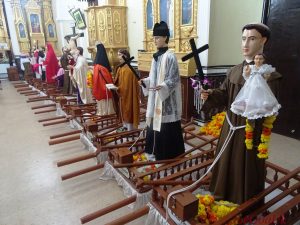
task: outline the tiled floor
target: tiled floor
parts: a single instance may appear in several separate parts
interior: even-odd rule
[[[65,181],[60,180],[60,175],[89,166],[94,165],[94,161],[90,160],[71,166],[57,168],[55,164],[58,160],[82,154],[84,147],[79,141],[76,141],[61,145],[49,146],[48,142],[49,136],[69,130],[66,124],[44,127],[36,121],[42,118],[51,117],[54,113],[35,115],[30,107],[38,105],[42,103],[26,103],[27,98],[19,94],[9,81],[2,81],[3,90],[0,90],[0,225],[45,225],[49,224],[60,225],[77,225],[81,224],[79,219],[85,215],[124,198],[121,188],[117,186],[116,181],[102,181],[98,179],[100,171],[93,172],[77,178]],[[279,135],[272,134],[270,161],[292,170],[300,165],[300,141]],[[103,224],[131,211],[125,207],[119,211],[88,223],[89,225],[98,224]],[[143,219],[130,224],[143,224]]]

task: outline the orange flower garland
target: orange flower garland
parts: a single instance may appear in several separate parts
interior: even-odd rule
[[[245,135],[245,141],[246,147],[249,151],[250,150],[253,148],[253,127],[248,123],[248,119],[246,120]]]
[[[145,153],[137,153],[133,155],[133,160],[134,164],[136,162],[144,162],[148,161],[148,159]],[[154,164],[150,165],[143,166],[138,169],[140,173],[142,173],[149,172],[154,170],[159,167],[158,166]],[[150,180],[151,176],[149,175],[143,177],[143,180],[146,181]]]
[[[273,124],[276,119],[276,116],[273,115],[265,118],[263,124],[263,128],[261,136],[261,142],[258,147],[258,151],[259,153],[257,154],[258,158],[268,159],[268,146],[270,141],[271,129],[273,128]]]
[[[196,220],[201,223],[210,224],[212,224],[219,220],[237,208],[238,205],[232,203],[227,201],[215,201],[213,196],[206,194],[208,195],[202,195],[198,194],[195,196],[199,199],[198,208],[198,215],[196,216]],[[240,216],[237,216],[237,217],[227,223],[227,225],[235,225],[239,224]]]
[[[212,117],[212,120],[204,126],[202,127],[200,127],[200,133],[202,133],[206,135],[211,135],[215,137],[219,137],[222,126],[223,125],[226,114],[225,112],[221,112]]]
[[[93,74],[91,70],[88,70],[87,73],[87,79],[86,77],[87,81],[87,84],[88,88],[92,88],[93,86]]]
[[[267,117],[264,119],[262,133],[260,139],[261,142],[258,147],[258,155],[257,153],[258,158],[265,159],[269,158],[268,157],[268,148],[270,140],[271,131],[273,127],[273,124],[276,119],[276,116],[274,115]],[[245,141],[246,147],[248,150],[252,150],[253,148],[253,130],[252,126],[248,123],[248,120],[246,120],[245,137]]]
[[[138,154],[134,154],[133,157],[133,162],[143,162],[147,161],[147,157],[145,153],[140,154],[142,153],[136,153]]]
[[[267,117],[264,119],[262,133],[260,139],[261,142],[258,147],[258,152],[257,157],[263,159],[267,159],[268,157],[268,148],[270,140],[271,133],[272,127],[273,129],[273,124],[276,119],[276,118],[277,117],[274,115]],[[225,112],[221,112],[212,117],[212,119],[209,123],[202,127],[200,127],[200,133],[206,134],[207,135],[211,135],[215,137],[219,137],[222,126],[223,125],[226,114]],[[245,133],[245,141],[246,149],[248,150],[252,150],[253,148],[253,132],[254,130],[247,118],[246,122]]]

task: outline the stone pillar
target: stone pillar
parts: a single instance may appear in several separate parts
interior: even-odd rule
[[[45,34],[45,39],[47,43],[51,43],[56,53],[60,55],[61,53],[62,52],[58,50],[57,45],[57,38],[56,25],[53,19],[52,6],[51,0],[43,0],[42,3],[42,12],[43,22]]]

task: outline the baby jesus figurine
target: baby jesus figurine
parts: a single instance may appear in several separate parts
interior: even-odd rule
[[[276,115],[281,107],[271,90],[267,83],[268,78],[270,77],[272,72],[275,72],[275,68],[268,64],[265,64],[265,56],[262,54],[257,54],[254,59],[255,65],[248,65],[244,68],[243,75],[246,81],[244,85],[236,97],[234,101],[231,106],[231,111],[236,114],[240,115],[249,119],[256,119],[273,115]]]

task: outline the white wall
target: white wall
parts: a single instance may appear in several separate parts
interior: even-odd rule
[[[144,33],[143,30],[144,29],[143,25],[144,21],[143,10],[143,0],[127,0],[127,16],[128,22],[127,20],[128,28],[128,44],[130,52],[131,55],[135,57],[134,61],[138,59],[138,50],[143,48]]]
[[[198,17],[197,24],[197,36],[198,34],[197,42],[197,46],[198,48],[206,44],[210,44],[209,41],[209,36],[210,10],[210,0],[198,0],[198,12],[197,19]],[[208,64],[208,53],[210,49],[209,49],[199,54],[202,66],[207,66]]]
[[[85,19],[87,20],[87,18],[86,14],[84,10],[87,9],[88,5],[86,1],[81,1],[83,2],[71,0],[52,0],[53,14],[54,20],[56,24],[57,33],[58,39],[58,48],[60,49],[67,44],[66,40],[64,38],[65,35],[72,34],[71,24],[75,22],[74,21],[68,11],[71,8],[80,8],[85,15]],[[80,30],[76,29],[76,33],[77,31],[79,33],[84,32],[84,37],[81,37],[77,39],[77,45],[84,48],[84,56],[88,58],[92,56],[88,53],[87,49],[88,45],[88,35],[87,28],[84,30]]]
[[[260,22],[262,13],[263,1],[261,0],[249,0],[245,1],[229,0],[218,0],[216,1],[211,1],[211,8],[209,39],[209,46],[210,44],[208,59],[208,63],[210,66],[217,65],[235,65],[240,63],[243,59],[241,52],[241,40],[242,28],[245,24],[253,22]],[[198,17],[198,22],[202,18]]]

